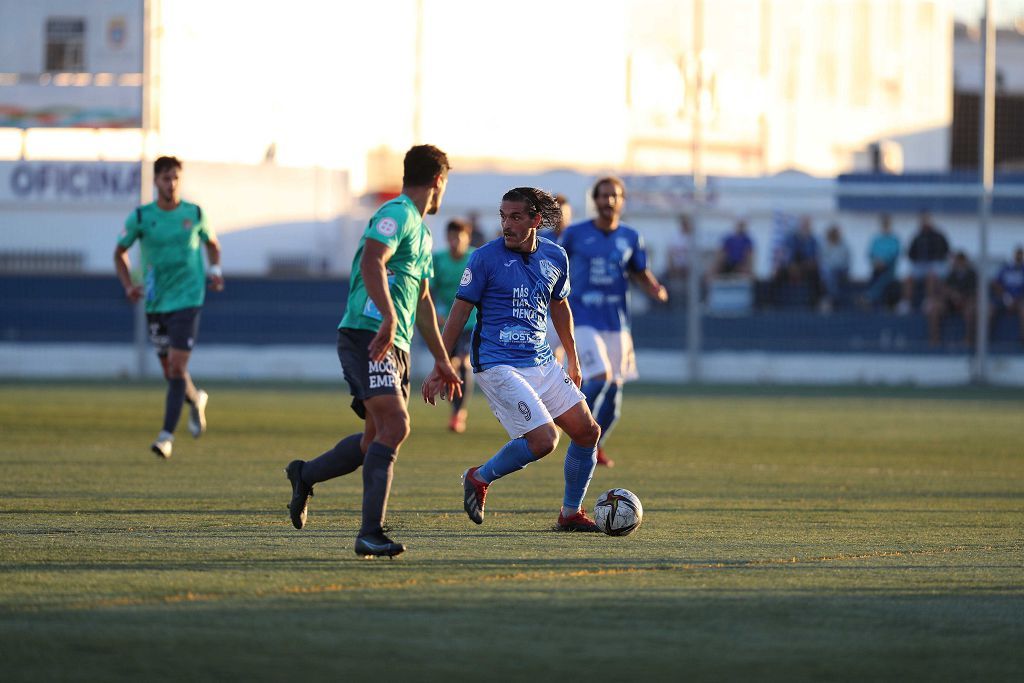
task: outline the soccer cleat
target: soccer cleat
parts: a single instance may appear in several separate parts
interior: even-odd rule
[[[597,465],[601,466],[610,467],[608,468],[614,467],[614,461],[606,456],[602,448],[598,446],[597,453]]]
[[[464,508],[470,519],[477,524],[482,524],[484,517],[485,502],[488,485],[480,482],[473,476],[479,468],[473,467],[466,470],[462,476],[464,488]]]
[[[456,413],[451,416],[448,427],[450,431],[459,434],[466,432],[466,417],[460,413]]]
[[[297,529],[302,529],[306,523],[308,500],[313,494],[312,486],[306,484],[301,477],[302,467],[305,461],[299,460],[294,460],[286,466],[285,471],[293,489],[292,497],[288,507],[293,525]]]
[[[560,531],[599,532],[600,529],[594,520],[589,517],[584,509],[581,509],[575,513],[565,518],[560,511],[556,529]]]
[[[190,406],[190,410],[188,426],[193,437],[197,439],[205,433],[207,425],[205,411],[208,400],[208,393],[203,390],[198,390],[194,403]]]
[[[354,550],[356,554],[365,557],[379,557],[381,556],[392,557],[400,554],[406,550],[406,546],[401,543],[396,543],[382,532],[378,532],[360,536],[356,538]]]
[[[171,433],[165,431],[161,431],[151,446],[151,449],[154,454],[163,459],[167,459],[171,457],[174,437]]]

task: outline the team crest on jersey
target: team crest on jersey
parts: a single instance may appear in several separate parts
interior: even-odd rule
[[[376,229],[380,235],[388,237],[393,236],[397,231],[397,222],[392,218],[386,217],[377,222]]]
[[[523,401],[519,401],[517,407],[519,411],[524,417],[527,421],[531,421],[531,411],[528,405]]]
[[[616,249],[620,252],[624,254],[629,252],[630,248],[629,241],[623,237],[618,237],[615,242]]]
[[[461,286],[466,286],[471,283],[473,278],[471,270],[467,267],[464,271],[461,278],[460,283]]]
[[[187,231],[192,229],[193,225],[193,221],[187,218],[182,221],[182,229]]]

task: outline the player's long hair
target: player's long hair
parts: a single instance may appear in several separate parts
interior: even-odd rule
[[[523,202],[532,218],[538,214],[542,215],[542,221],[539,227],[543,228],[547,227],[554,228],[560,224],[562,216],[561,209],[554,196],[543,190],[531,187],[518,187],[510,190],[502,197],[502,201],[514,201]]]

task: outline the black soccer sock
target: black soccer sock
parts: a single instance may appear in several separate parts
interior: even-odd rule
[[[166,396],[164,421],[163,430],[169,433],[173,433],[179,420],[183,407],[185,392],[185,380],[182,378],[173,378],[168,380],[168,388]]]
[[[356,433],[342,439],[333,448],[314,459],[304,463],[301,472],[302,481],[309,485],[335,478],[355,471],[363,462],[364,456],[360,448],[362,433]]]
[[[185,401],[191,404],[195,404],[198,395],[198,391],[189,373],[186,372],[183,377],[185,384]]]
[[[473,387],[473,374],[466,362],[461,363],[457,374],[462,382],[462,392],[460,396],[451,401],[453,414],[459,411],[472,395]]]
[[[364,488],[362,514],[362,524],[359,534],[361,536],[382,531],[382,523],[386,514],[387,502],[391,484],[396,453],[391,448],[375,441],[369,446],[364,460],[363,475]]]

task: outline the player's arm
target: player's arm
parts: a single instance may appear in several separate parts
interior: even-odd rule
[[[221,247],[217,238],[211,235],[205,243],[209,267],[207,272],[210,280],[210,288],[215,291],[222,291],[224,288],[224,279],[220,264],[221,258]]]
[[[473,305],[461,299],[455,299],[449,312],[441,337],[441,343],[446,360],[453,349],[473,309]],[[446,386],[435,364],[435,369],[424,381],[421,388],[422,394],[425,402],[434,405],[436,395]],[[461,385],[458,389],[461,395]]]
[[[445,391],[445,395],[452,397],[461,396],[461,381],[457,373],[450,363],[448,350],[443,341],[437,323],[434,306],[430,293],[427,280],[422,280],[421,285],[421,291],[417,306],[416,324],[429,350],[435,359],[434,371],[430,373],[438,378]]]
[[[573,317],[567,299],[552,298],[550,304],[549,311],[552,324],[565,352],[565,362],[566,372],[577,387],[581,387],[582,375],[575,344]]]
[[[133,303],[137,302],[142,296],[143,292],[143,288],[139,285],[132,282],[131,275],[131,266],[127,248],[119,244],[116,247],[114,253],[114,261],[116,274],[124,290],[126,298]]]
[[[656,278],[649,268],[642,271],[630,273],[630,278],[640,286],[646,293],[650,297],[660,302],[667,302],[668,298],[667,290]]]
[[[396,313],[387,280],[386,264],[393,252],[389,246],[375,239],[366,239],[360,261],[360,272],[367,294],[382,315],[381,323],[377,333],[368,347],[371,358],[376,361],[383,360],[388,351],[393,347],[397,325]]]

